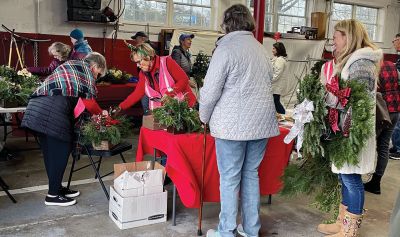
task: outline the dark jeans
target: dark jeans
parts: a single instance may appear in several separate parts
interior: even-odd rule
[[[280,95],[276,94],[273,94],[274,102],[277,113],[281,114],[285,114],[285,109],[283,105],[281,104],[280,99]]]
[[[53,195],[58,195],[61,185],[63,177],[67,164],[69,156],[71,152],[72,147],[70,142],[63,141],[43,134],[39,134],[39,138],[40,144],[44,159],[45,166],[49,182],[49,189],[48,194]]]
[[[390,127],[382,129],[381,133],[380,134],[377,138],[377,153],[378,155],[376,168],[375,173],[376,175],[383,176],[388,162],[389,154],[389,147],[390,139],[392,136],[394,129],[399,118],[400,117],[400,113],[390,113],[390,117],[392,124]]]
[[[144,95],[141,100],[141,102],[143,110],[144,115],[148,115],[150,111],[149,106],[149,99],[147,95]]]
[[[400,152],[400,124],[399,119],[395,124],[394,130],[392,136],[392,142],[393,146],[396,150],[396,152]]]
[[[362,214],[363,210],[365,196],[364,195],[364,188],[361,176],[360,174],[339,174],[339,179],[342,185],[341,191],[342,193],[342,204],[348,207],[348,212],[358,215]]]

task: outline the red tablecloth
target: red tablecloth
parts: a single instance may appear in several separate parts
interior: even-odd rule
[[[176,186],[183,204],[189,208],[198,208],[200,203],[201,167],[203,139],[203,134],[185,134],[175,135],[162,130],[152,130],[142,127],[140,131],[136,161],[142,161],[144,154],[153,154],[154,148],[163,152],[167,155],[166,171]],[[285,128],[280,128],[280,135],[269,140],[264,158],[259,169],[261,195],[275,194],[279,191],[282,185],[280,177],[288,163],[293,144],[285,144],[283,140],[289,130]],[[207,138],[204,186],[204,202],[219,202],[219,175],[217,167],[214,138],[207,134]]]

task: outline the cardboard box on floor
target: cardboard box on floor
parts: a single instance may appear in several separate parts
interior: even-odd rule
[[[155,173],[157,177],[147,179],[147,186],[145,182],[142,188],[126,189],[117,190],[117,188],[112,186],[110,188],[109,216],[120,229],[126,229],[146,225],[164,222],[166,222],[167,214],[167,191],[163,192],[163,182],[165,175],[165,168],[158,163],[150,161],[144,161],[142,162],[134,162],[130,163],[114,164],[114,180],[117,180],[119,176],[125,172],[137,172],[142,175],[147,171],[150,175],[150,171],[157,171]],[[162,179],[159,178],[160,170],[162,173]]]
[[[109,216],[120,229],[125,229],[137,227],[147,225],[159,223],[166,222],[167,218],[167,191],[159,193],[142,196],[132,197],[122,197],[116,192],[112,186],[110,188]]]
[[[165,171],[164,167],[157,162],[147,161],[141,162],[134,162],[130,163],[114,164],[114,190],[118,193],[123,197],[132,197],[152,194],[159,193],[163,193],[163,184],[165,176]]]

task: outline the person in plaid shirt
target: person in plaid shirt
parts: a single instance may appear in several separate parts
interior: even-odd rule
[[[393,133],[395,127],[400,115],[400,90],[399,83],[398,72],[394,63],[389,61],[383,61],[381,65],[381,69],[379,77],[378,86],[378,91],[382,93],[383,99],[385,100],[389,113],[391,121],[391,125],[387,127],[384,127],[379,135],[377,133],[377,152],[378,156],[376,168],[371,180],[364,184],[364,190],[376,194],[381,194],[380,182],[386,168],[388,162],[389,154],[389,147],[390,139]]]
[[[391,159],[400,160],[400,124],[398,121],[394,129],[392,137],[392,142],[393,146],[390,150],[390,157]],[[395,37],[392,42],[394,47],[397,52],[398,56],[398,58],[396,62],[396,67],[399,74],[400,70],[400,33],[397,33]]]
[[[74,140],[74,110],[79,98],[88,99],[95,98],[97,93],[95,81],[98,76],[106,71],[106,62],[104,57],[100,53],[92,52],[87,55],[84,60],[70,60],[57,67],[36,90],[31,97],[28,104],[22,121],[21,126],[29,129],[35,132],[39,139],[49,183],[49,188],[47,196],[45,198],[45,205],[60,206],[68,206],[73,205],[77,202],[72,198],[80,195],[79,191],[73,191],[61,185],[62,180],[72,148]],[[97,112],[102,111],[98,107]]]

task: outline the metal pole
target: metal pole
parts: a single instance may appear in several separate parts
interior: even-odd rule
[[[265,9],[265,0],[254,0],[254,17],[256,25],[255,33],[254,34],[257,40],[262,44],[263,44],[264,30]]]

